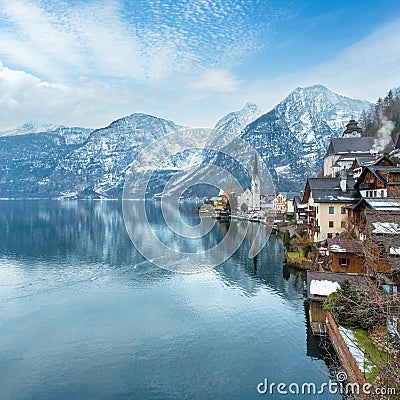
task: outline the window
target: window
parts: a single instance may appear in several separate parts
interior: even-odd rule
[[[329,214],[334,214],[334,207],[332,206],[330,207],[329,208]]]
[[[334,221],[329,221],[329,228],[333,228],[334,226]]]
[[[346,221],[341,221],[341,228],[346,228]]]
[[[344,266],[349,266],[350,264],[350,259],[348,258],[339,258],[339,265]]]
[[[328,238],[332,238],[333,237],[332,233],[328,233],[327,236]]]
[[[341,207],[341,214],[345,214],[346,212],[346,211],[345,207]]]

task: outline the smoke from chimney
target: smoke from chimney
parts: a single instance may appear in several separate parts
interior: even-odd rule
[[[378,153],[383,152],[386,147],[391,141],[391,134],[394,128],[394,124],[392,121],[388,120],[386,116],[382,113],[380,113],[379,118],[381,126],[377,133],[378,133],[377,137],[376,137],[372,148],[370,153]]]

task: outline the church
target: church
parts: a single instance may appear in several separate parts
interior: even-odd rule
[[[251,182],[251,191],[248,187],[241,195],[238,196],[238,209],[241,211],[261,211],[261,202],[260,183],[260,179],[258,171],[257,155],[255,155],[254,159],[252,179]]]

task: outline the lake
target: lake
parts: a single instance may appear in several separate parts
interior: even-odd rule
[[[305,398],[333,399],[341,396],[327,393],[320,395],[260,395],[256,387],[267,378],[269,382],[298,383],[313,382],[317,385],[329,381],[331,374],[326,355],[307,325],[307,310],[304,273],[284,267],[283,247],[280,239],[272,235],[260,253],[253,259],[247,257],[253,234],[259,225],[249,222],[231,222],[238,229],[249,228],[243,243],[233,255],[220,265],[195,274],[184,274],[161,269],[145,259],[134,247],[126,231],[120,201],[30,201],[0,201],[0,400],[93,399],[216,399]],[[227,232],[229,222],[218,222],[206,238],[189,241],[172,233],[163,222],[158,203],[149,202],[146,206],[156,233],[161,240],[191,252],[217,244]],[[189,226],[198,223],[195,203],[184,203],[179,212]]]

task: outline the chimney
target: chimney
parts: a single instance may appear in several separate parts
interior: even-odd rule
[[[343,191],[341,192],[346,192],[347,188],[347,174],[345,170],[342,170],[340,173],[340,189]]]

